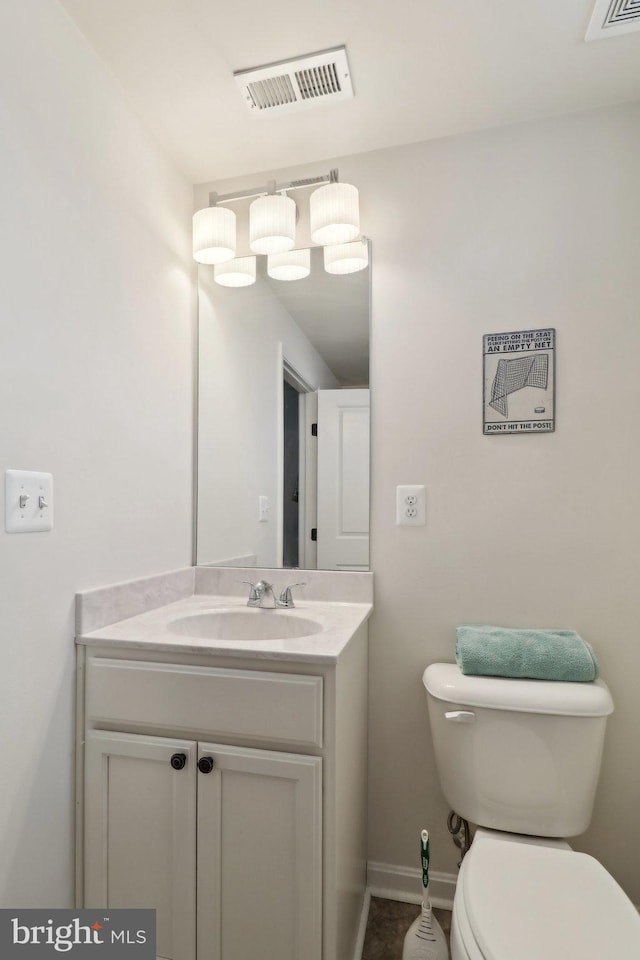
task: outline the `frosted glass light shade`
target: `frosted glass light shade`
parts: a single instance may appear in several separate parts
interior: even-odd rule
[[[200,263],[209,265],[223,262],[234,257],[236,246],[236,214],[228,208],[214,206],[202,209],[193,215],[193,255],[195,260]]]
[[[270,254],[267,259],[267,272],[269,277],[283,281],[291,281],[306,278],[310,273],[310,249],[300,249],[284,253]]]
[[[250,247],[255,253],[262,254],[278,253],[291,250],[295,243],[296,205],[294,200],[284,195],[275,195],[262,196],[253,201],[250,207]]]
[[[310,195],[310,231],[313,242],[320,245],[343,243],[353,240],[360,232],[359,205],[359,195],[356,187],[346,183],[334,182],[318,188]]]
[[[342,275],[359,271],[367,267],[368,263],[368,246],[365,240],[358,241],[336,245],[325,246],[323,251],[325,270],[331,274]]]
[[[252,256],[248,257],[238,258],[214,265],[214,279],[218,284],[229,287],[239,287],[251,285],[256,281],[256,258]]]

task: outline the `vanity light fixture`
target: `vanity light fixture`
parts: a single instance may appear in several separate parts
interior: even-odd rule
[[[354,240],[360,232],[359,209],[359,196],[357,188],[350,184],[333,181],[314,191],[310,198],[310,231],[312,242],[321,245],[344,243]]]
[[[296,211],[296,205],[294,200],[284,194],[274,194],[260,197],[251,203],[249,228],[250,236],[250,248],[257,254],[273,254],[285,252],[291,250],[295,244]]]
[[[368,263],[368,245],[366,240],[357,240],[357,241],[335,245],[326,245],[323,250],[325,271],[331,274],[342,275],[356,272],[367,267]]]
[[[308,249],[293,250],[283,253],[269,254],[267,261],[267,273],[269,277],[283,281],[291,281],[306,278],[310,273],[310,250]]]
[[[214,265],[214,278],[215,282],[221,285],[229,287],[242,287],[252,285],[256,280],[256,256],[250,256],[248,257],[236,258],[220,263]]]
[[[242,200],[252,200],[249,211],[249,248],[256,253],[268,256],[267,272],[272,278],[284,280],[301,279],[310,273],[309,250],[294,250],[297,209],[295,202],[287,193],[303,188],[316,187],[310,197],[310,231],[313,244],[332,248],[325,253],[325,268],[329,273],[344,274],[366,268],[368,261],[367,241],[355,240],[360,232],[359,195],[356,187],[339,181],[337,168],[326,174],[279,184],[273,181],[264,186],[224,195],[212,192],[209,198],[210,206],[197,212],[193,219],[194,232],[193,237],[194,258],[200,263],[214,265],[215,282],[228,286],[245,286],[254,282],[256,275],[255,257],[235,257],[236,246],[235,213],[225,205]]]
[[[193,217],[193,256],[197,262],[208,265],[221,263],[234,257],[236,248],[236,216],[233,210],[213,205],[196,212]]]

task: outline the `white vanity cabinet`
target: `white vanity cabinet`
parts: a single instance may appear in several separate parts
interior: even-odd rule
[[[134,905],[156,907],[158,956],[172,960],[195,958],[250,957],[258,952],[288,960],[302,955],[297,945],[306,944],[305,954],[314,960],[321,960],[321,859],[319,842],[321,823],[321,758],[285,753],[103,731],[90,731],[86,745],[85,906],[124,907]]]
[[[282,960],[353,960],[366,882],[366,688],[367,636],[363,624],[334,664],[232,658],[103,645],[78,645],[78,905],[90,907],[154,907],[157,911],[157,954],[167,960],[253,960],[257,956]]]

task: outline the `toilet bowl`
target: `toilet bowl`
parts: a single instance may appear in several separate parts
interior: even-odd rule
[[[454,899],[451,938],[453,960],[640,960],[640,916],[622,889],[595,858],[572,850],[564,838],[581,834],[589,824],[599,773],[607,718],[614,706],[605,682],[571,683],[464,676],[455,664],[433,664],[424,671],[436,764],[443,793],[458,815],[478,825],[471,848],[462,862]]]
[[[572,960],[636,960],[640,955],[640,918],[634,906],[615,881],[594,857],[572,851],[563,841],[530,842],[532,838],[500,835],[478,828],[469,852],[462,863],[455,895],[451,931],[452,960]]]

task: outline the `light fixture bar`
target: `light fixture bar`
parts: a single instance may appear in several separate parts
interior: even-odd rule
[[[222,195],[214,191],[209,194],[209,205],[214,206],[221,203],[226,203],[244,199],[248,199],[305,188],[321,184],[338,182],[338,169],[331,169],[328,174],[286,182],[278,184],[274,180],[262,187],[257,187]]]

